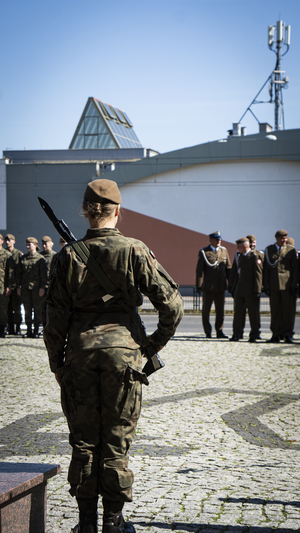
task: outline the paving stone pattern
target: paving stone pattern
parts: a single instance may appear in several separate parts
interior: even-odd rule
[[[269,345],[264,342],[250,344],[245,340],[234,344],[224,340],[205,340],[203,334],[180,333],[172,339],[162,353],[166,367],[150,377],[150,386],[144,388],[143,410],[131,456],[131,466],[135,473],[134,502],[125,505],[125,516],[135,524],[138,533],[146,531],[162,533],[172,530],[184,532],[204,532],[230,531],[238,533],[264,533],[275,529],[279,532],[300,530],[300,476],[299,469],[300,447],[300,336],[296,336],[296,345]],[[67,473],[70,451],[67,426],[60,408],[59,388],[48,368],[47,356],[42,339],[9,338],[0,340],[0,361],[1,365],[0,461],[62,464],[62,473],[48,482],[48,500],[47,533],[65,533],[78,522],[75,502],[68,493]]]

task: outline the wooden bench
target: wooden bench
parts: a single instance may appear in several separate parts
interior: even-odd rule
[[[47,480],[53,477],[61,471],[60,465],[24,463],[8,463],[0,462],[0,533],[44,533],[46,524],[47,482]]]

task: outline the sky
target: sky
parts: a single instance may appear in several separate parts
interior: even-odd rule
[[[126,112],[134,125],[135,131],[143,146],[162,153],[219,139],[226,138],[228,129],[239,120],[274,68],[276,56],[268,47],[268,26],[280,20],[291,25],[291,47],[282,61],[282,68],[291,81],[284,92],[285,128],[289,129],[300,128],[300,0],[294,0],[108,0],[50,0],[2,0],[0,43],[0,158],[4,150],[68,149],[88,97],[93,96]],[[260,122],[268,122],[274,127],[274,104],[255,105],[253,110]],[[258,132],[258,124],[248,111],[242,122],[249,134]],[[261,100],[269,100],[267,86],[260,96]]]

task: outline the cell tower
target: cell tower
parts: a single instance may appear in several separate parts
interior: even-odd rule
[[[289,78],[284,76],[285,71],[281,70],[281,61],[283,56],[288,52],[290,45],[291,29],[291,25],[285,25],[282,21],[278,21],[276,26],[270,25],[268,28],[268,43],[269,47],[276,55],[276,63],[275,68],[270,75],[242,116],[239,122],[240,123],[247,112],[250,111],[259,124],[259,121],[251,109],[252,105],[264,103],[275,103],[274,124],[274,129],[277,130],[285,129],[284,116],[284,110],[282,89],[288,87]],[[259,101],[257,98],[266,85],[270,80],[270,85],[269,89],[270,99],[269,101]],[[283,46],[287,47],[286,48],[283,54]]]
[[[283,56],[288,52],[290,44],[291,29],[290,25],[286,26],[282,21],[278,21],[276,27],[271,25],[268,29],[268,44],[270,49],[276,53],[277,59],[275,68],[271,76],[270,89],[270,102],[275,104],[275,130],[284,129],[284,114],[282,88],[287,88],[287,84],[289,81],[289,77],[284,77],[285,71],[282,71],[280,63]],[[285,44],[286,48],[284,55],[282,53],[282,49]],[[276,42],[276,51],[272,49]],[[275,41],[274,34],[276,30],[276,39]],[[274,100],[273,97],[273,88],[274,90]]]

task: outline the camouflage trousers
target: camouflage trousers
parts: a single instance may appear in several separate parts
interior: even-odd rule
[[[61,398],[63,411],[67,419],[70,432],[69,441],[73,449],[68,478],[71,487],[70,494],[83,499],[93,498],[99,494],[107,500],[128,502],[132,500],[133,473],[128,467],[129,451],[135,432],[141,408],[142,390],[142,383],[148,384],[147,376],[141,372],[142,357],[140,349],[136,350],[114,347],[83,351],[75,353],[67,348],[65,366],[58,370],[58,375],[61,385]]]
[[[34,326],[37,327],[41,324],[41,311],[42,299],[39,295],[39,290],[38,288],[30,290],[22,287],[21,290],[21,299],[24,306],[25,316],[25,322],[27,326],[32,326],[32,311],[34,311]]]
[[[4,294],[2,295],[0,295],[0,325],[5,326],[7,323],[7,309],[8,305],[9,297]]]
[[[8,308],[8,323],[11,324],[15,324],[20,325],[22,321],[21,308],[21,298],[17,293],[16,289],[13,289],[9,297]]]

